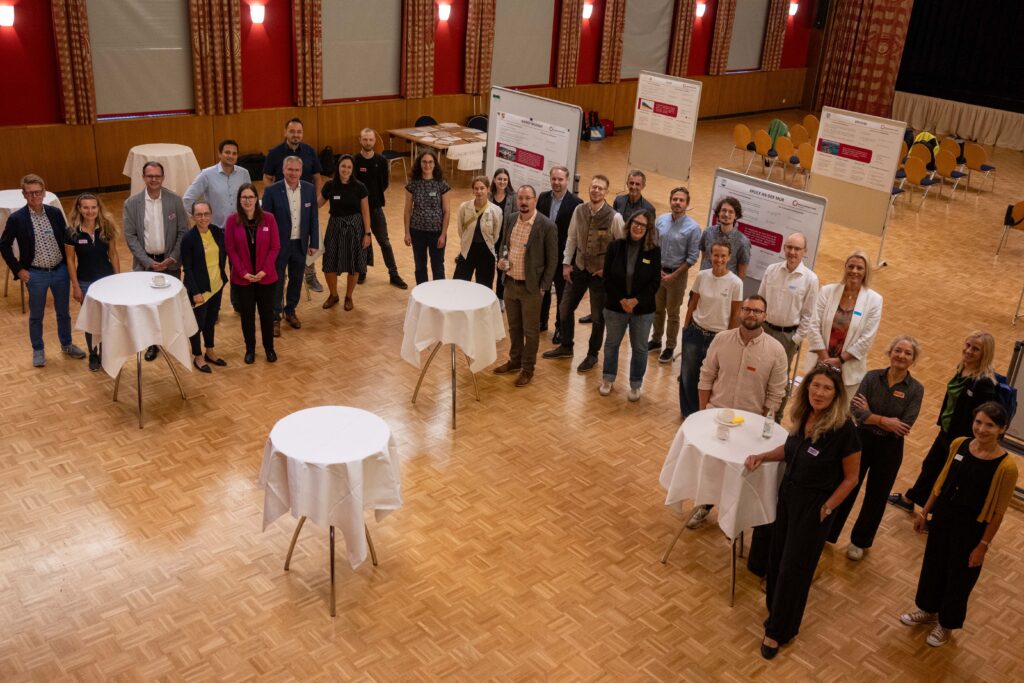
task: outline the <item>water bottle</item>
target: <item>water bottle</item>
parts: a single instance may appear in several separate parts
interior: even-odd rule
[[[767,439],[771,438],[774,425],[774,411],[769,410],[765,416],[762,432],[762,438]]]

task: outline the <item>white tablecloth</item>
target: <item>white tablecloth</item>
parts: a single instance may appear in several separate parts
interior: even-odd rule
[[[0,234],[4,231],[9,215],[13,212],[25,206],[26,202],[21,189],[0,190]],[[58,198],[54,193],[47,191],[44,198],[44,203],[59,209],[63,215],[64,213],[62,206]],[[15,241],[13,248],[15,256],[19,254],[18,244]]]
[[[131,147],[122,173],[131,179],[131,194],[136,194],[145,188],[142,172],[143,165],[149,161],[156,161],[162,163],[165,173],[163,186],[181,196],[182,196],[201,170],[192,149],[184,145],[165,143],[153,143]]]
[[[763,417],[747,411],[735,410],[735,414],[744,416],[745,423],[729,428],[730,440],[722,441],[717,438],[717,409],[708,409],[690,415],[681,426],[667,455],[660,477],[660,483],[667,492],[665,504],[680,510],[683,499],[692,499],[695,505],[712,504],[717,505],[719,526],[730,540],[734,539],[745,529],[775,521],[777,498],[782,469],[777,462],[763,463],[755,472],[747,472],[743,464],[747,456],[768,451],[785,442],[787,433],[780,425],[773,425],[772,437],[762,439]]]
[[[162,288],[151,287],[154,272],[127,272],[102,278],[91,285],[83,303],[76,324],[77,329],[93,334],[95,343],[103,342],[102,363],[104,370],[114,378],[125,362],[151,345],[160,345],[190,371],[192,367],[189,337],[197,332],[198,328],[193,311],[182,283],[174,277],[166,276],[169,286]]]
[[[295,518],[304,516],[323,528],[337,526],[344,536],[350,565],[354,568],[366,560],[368,549],[364,533],[363,510],[372,508],[378,521],[402,505],[399,458],[390,430],[384,421],[372,413],[356,408],[336,406],[324,406],[299,411],[277,421],[266,443],[259,481],[265,489],[263,529],[289,510]]]
[[[476,283],[459,280],[437,280],[418,285],[411,292],[406,313],[401,357],[417,368],[421,367],[421,352],[439,341],[445,344],[454,343],[469,357],[471,372],[479,372],[494,362],[497,357],[496,342],[504,338],[505,334],[500,307],[496,296],[492,290]]]

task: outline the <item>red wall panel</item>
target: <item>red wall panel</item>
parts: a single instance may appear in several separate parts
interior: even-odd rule
[[[50,3],[37,0],[4,0],[3,4],[15,6],[14,27],[0,27],[0,92],[4,93],[5,101],[0,107],[0,126],[13,125],[49,124],[63,122],[63,109],[60,88],[60,81],[52,23]]]
[[[460,94],[464,92],[465,52],[468,0],[445,0],[451,7],[451,13],[448,21],[440,21],[435,11],[435,54],[434,77],[434,95]]]
[[[596,83],[598,78],[600,53],[602,39],[605,4],[605,0],[588,0],[593,2],[593,12],[590,19],[582,19],[578,62],[577,83],[581,85]]]
[[[813,29],[814,14],[816,9],[814,0],[800,0],[797,16],[787,16],[786,31],[781,59],[780,68],[802,68],[808,65],[808,50],[810,39]]]
[[[687,71],[687,75],[706,75],[708,72],[717,5],[717,0],[706,0],[706,10],[704,16],[694,18],[693,32],[691,37],[690,54]]]
[[[243,109],[251,109],[290,106],[294,103],[293,77],[294,73],[292,7],[290,0],[242,0],[241,20]],[[263,25],[253,25],[249,7],[254,4],[265,5],[265,17]]]

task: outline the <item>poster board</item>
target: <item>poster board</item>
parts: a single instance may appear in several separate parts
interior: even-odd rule
[[[578,106],[499,87],[492,87],[490,93],[485,170],[490,177],[498,167],[508,169],[513,187],[518,188],[525,184],[532,185],[539,193],[550,189],[549,174],[551,167],[561,164],[569,169],[570,188],[576,173],[576,164],[583,122],[583,110]]]
[[[828,220],[847,227],[878,236],[882,236],[887,219],[892,190],[906,123],[833,108],[826,107],[822,110],[808,190],[828,199]]]
[[[740,230],[751,241],[751,258],[744,281],[744,296],[757,293],[763,275],[769,265],[785,260],[783,245],[786,238],[794,232],[802,232],[807,241],[807,251],[804,260],[806,266],[813,270],[829,203],[827,199],[807,192],[718,167],[714,176],[707,225],[715,224],[714,208],[723,197],[731,196],[739,200],[743,212],[738,224]]]
[[[639,77],[628,161],[631,168],[638,168],[681,180],[689,179],[702,86],[700,82],[646,71],[642,71]]]

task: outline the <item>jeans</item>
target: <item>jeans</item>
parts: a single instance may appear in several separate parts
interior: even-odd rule
[[[606,328],[606,336],[604,344],[603,378],[605,382],[612,383],[616,377],[618,366],[619,347],[628,326],[631,350],[629,381],[630,389],[639,389],[642,385],[647,365],[648,355],[647,344],[654,317],[654,313],[636,315],[617,312],[607,308],[603,311]]]
[[[200,335],[206,348],[211,348],[215,346],[214,340],[215,326],[220,308],[224,288],[223,287],[202,304],[193,308],[198,327],[197,332],[190,337],[191,352],[193,356],[199,356],[203,352],[200,343]]]
[[[479,242],[472,242],[466,258],[457,258],[453,278],[469,281],[475,272],[477,283],[489,288],[493,287],[496,262],[495,257],[485,243]]]
[[[438,248],[437,243],[440,236],[440,232],[411,229],[410,233],[414,259],[416,284],[421,284],[428,280],[427,263],[429,254],[430,267],[434,280],[440,280],[445,279],[444,260],[444,248]]]
[[[588,356],[597,357],[603,341],[604,333],[604,308],[605,294],[602,279],[586,270],[582,270],[572,265],[570,280],[566,285],[564,297],[559,309],[560,323],[561,345],[570,348],[574,346],[575,312],[585,294],[589,291],[592,322],[592,328],[588,346]],[[555,277],[561,277],[557,272]]]
[[[59,340],[62,347],[72,345],[71,317],[69,312],[70,280],[66,265],[62,264],[52,271],[29,268],[30,278],[26,286],[28,292],[29,318],[29,333],[33,351],[44,350],[43,329],[43,319],[46,306],[48,290],[52,291],[57,322]]]
[[[382,207],[370,208],[371,232],[376,239],[380,248],[384,262],[391,277],[398,277],[397,265],[389,238],[387,221]],[[368,250],[368,264],[372,266],[372,243]],[[366,265],[364,264],[360,274],[366,275]]]
[[[703,333],[692,323],[683,329],[682,337],[683,349],[679,379],[679,398],[681,415],[685,418],[691,414],[699,411],[698,385],[700,370],[714,336]]]
[[[306,260],[301,244],[301,240],[291,240],[282,245],[282,253],[278,258],[276,266],[278,278],[275,284],[274,315],[274,320],[280,320],[282,312],[293,315],[300,299]],[[287,287],[284,285],[287,275]]]

